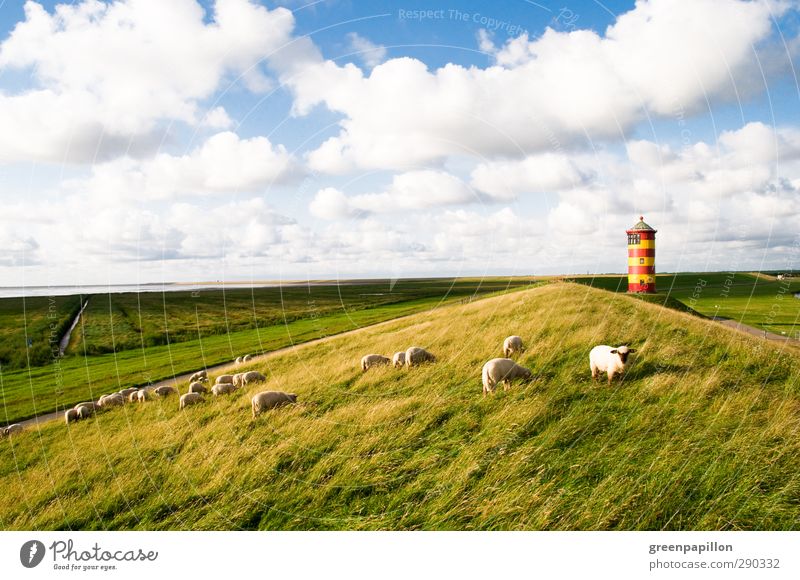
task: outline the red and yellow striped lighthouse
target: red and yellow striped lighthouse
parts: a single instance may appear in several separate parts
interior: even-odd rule
[[[637,293],[656,293],[655,263],[655,235],[657,231],[643,221],[644,217],[640,215],[640,221],[627,231],[628,239],[628,292]]]

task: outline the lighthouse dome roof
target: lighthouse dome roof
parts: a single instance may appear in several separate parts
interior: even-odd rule
[[[640,221],[634,225],[631,229],[631,231],[657,231],[649,225],[642,220],[644,220],[643,216],[640,216]]]

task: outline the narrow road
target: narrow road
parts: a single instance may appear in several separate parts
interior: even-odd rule
[[[716,316],[718,317],[712,317],[711,319],[733,329],[764,339],[775,341],[787,342],[791,344],[800,346],[800,341],[787,336],[758,329],[741,323],[729,318],[722,317]]]

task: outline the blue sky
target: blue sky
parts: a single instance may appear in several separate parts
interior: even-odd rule
[[[624,230],[642,214],[659,229],[658,271],[797,267],[800,160],[797,77],[798,11],[795,2],[725,0],[610,2],[307,2],[120,0],[116,2],[6,2],[0,12],[0,120],[7,129],[0,141],[0,248],[0,285],[447,275],[616,272],[625,270]]]

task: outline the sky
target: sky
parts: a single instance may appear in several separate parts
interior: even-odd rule
[[[555,274],[624,272],[627,262],[625,231],[642,217],[657,230],[656,271],[763,270],[797,268],[800,260],[800,91],[798,82],[800,5],[794,0],[641,0],[637,2],[407,1],[80,0],[71,3],[0,1],[0,286],[407,277]]]

